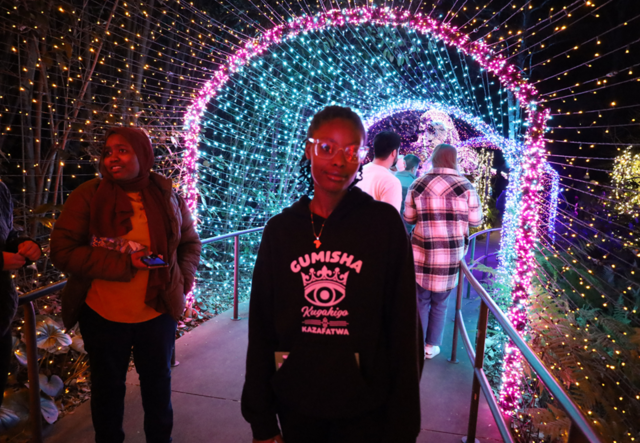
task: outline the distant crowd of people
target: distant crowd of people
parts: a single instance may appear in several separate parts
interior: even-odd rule
[[[415,442],[420,430],[419,384],[425,358],[432,358],[440,353],[448,296],[457,282],[459,263],[465,253],[470,226],[479,226],[483,220],[478,195],[469,181],[458,172],[456,149],[449,145],[438,145],[420,177],[421,159],[414,155],[405,155],[399,172],[392,172],[400,157],[401,136],[392,132],[380,132],[373,141],[373,161],[362,166],[368,152],[366,131],[360,117],[348,107],[330,106],[317,113],[310,123],[300,168],[301,199],[267,222],[255,265],[251,293],[245,382],[241,402],[242,414],[252,427],[254,443],[279,442]],[[62,293],[62,315],[65,327],[72,328],[79,322],[91,366],[91,408],[96,443],[124,442],[123,422],[126,372],[132,354],[139,377],[147,442],[164,443],[172,441],[171,360],[177,323],[185,308],[185,296],[192,288],[202,246],[185,201],[174,191],[170,179],[150,171],[155,163],[151,141],[143,129],[118,127],[107,131],[100,161],[100,176],[72,191],[50,237],[51,260],[70,278]],[[4,389],[11,347],[10,325],[18,303],[10,272],[40,257],[40,246],[13,231],[11,197],[1,181],[0,244],[2,251],[0,290],[0,388]]]
[[[403,217],[407,231],[410,235],[415,265],[418,306],[425,345],[425,358],[432,358],[440,353],[448,296],[457,283],[460,262],[466,251],[469,228],[482,225],[483,217],[479,197],[472,184],[458,171],[457,152],[454,146],[443,144],[436,146],[429,160],[426,173],[418,179],[416,174],[422,164],[420,158],[412,154],[404,155],[402,168],[397,168],[401,139],[399,135],[390,131],[382,131],[376,135],[373,141],[373,161],[362,168],[363,179],[355,185],[377,200],[388,203],[395,207]]]

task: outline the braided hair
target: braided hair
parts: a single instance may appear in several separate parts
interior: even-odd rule
[[[360,116],[349,107],[333,106],[328,106],[323,109],[314,115],[307,131],[307,138],[312,137],[313,133],[322,125],[327,122],[336,119],[341,119],[349,121],[361,132],[366,144],[367,133]],[[314,184],[311,172],[311,161],[307,159],[304,152],[299,164],[299,172],[297,178],[297,189],[303,194],[311,197],[314,192]],[[350,185],[349,190],[353,188],[357,183],[362,180],[362,171],[363,165],[360,164],[356,177]]]

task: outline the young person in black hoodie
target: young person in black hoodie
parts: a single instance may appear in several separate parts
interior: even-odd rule
[[[271,442],[301,443],[312,442],[350,443],[357,442],[415,442],[420,429],[419,381],[422,363],[421,328],[417,318],[415,280],[412,252],[402,220],[393,206],[376,200],[353,185],[367,151],[365,129],[358,115],[348,108],[329,106],[315,115],[308,131],[301,174],[308,179],[308,192],[313,198],[306,196],[267,222],[254,270],[249,316],[249,341],[245,383],[242,396],[242,414],[252,427],[254,443]]]

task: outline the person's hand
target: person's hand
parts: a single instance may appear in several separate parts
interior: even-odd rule
[[[25,265],[26,261],[25,257],[20,254],[16,253],[3,252],[4,265],[3,266],[2,271],[11,270],[15,270],[20,268]]]
[[[284,441],[281,435],[280,434],[272,438],[265,440],[259,440],[253,439],[252,443],[284,443]]]
[[[39,246],[35,242],[31,241],[26,241],[18,244],[18,253],[24,257],[32,261],[35,261],[39,259],[41,255],[41,251]]]
[[[148,270],[149,269],[147,265],[141,261],[141,258],[151,253],[144,249],[131,254],[131,261],[133,266],[138,269]]]

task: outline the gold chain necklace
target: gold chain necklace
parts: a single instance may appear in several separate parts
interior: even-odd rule
[[[319,233],[316,236],[313,214],[314,213],[310,212],[311,218],[313,234],[316,239],[317,240],[313,240],[317,250],[321,245],[320,236],[322,235],[323,229],[326,222],[326,218],[322,225]]]

